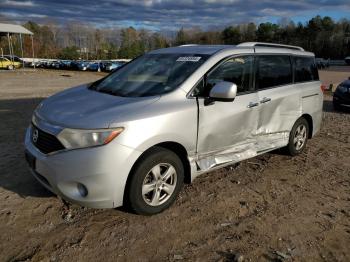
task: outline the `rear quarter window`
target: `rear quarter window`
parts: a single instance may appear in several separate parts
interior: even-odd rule
[[[290,84],[293,82],[292,69],[290,57],[285,55],[262,55],[258,56],[257,63],[257,85],[258,89],[263,89],[278,86]]]
[[[293,57],[294,63],[295,73],[294,71],[295,79],[295,83],[305,82],[312,81],[318,81],[319,77],[317,68],[314,57]]]

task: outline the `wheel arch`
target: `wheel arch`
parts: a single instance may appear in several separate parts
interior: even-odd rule
[[[135,169],[138,163],[143,160],[144,157],[153,149],[158,147],[159,148],[163,148],[171,151],[175,153],[180,159],[184,167],[184,182],[187,184],[191,183],[191,169],[190,164],[188,158],[188,154],[186,149],[184,146],[177,142],[169,141],[165,141],[167,142],[162,142],[154,145],[150,147],[141,154],[135,162],[132,167],[129,173],[126,183],[124,193],[124,203],[126,199],[125,195],[129,189],[130,181],[130,180]]]
[[[307,114],[303,114],[301,117],[305,119],[308,123],[309,127],[308,137],[309,139],[312,138],[313,134],[313,120],[311,115]]]
[[[187,151],[185,147],[179,143],[175,142],[163,142],[156,145],[154,146],[159,147],[161,147],[169,150],[175,153],[180,159],[184,167],[184,182],[188,184],[191,183],[191,169],[190,164],[188,159],[188,155]]]

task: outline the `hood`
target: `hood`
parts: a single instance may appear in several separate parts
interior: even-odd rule
[[[117,118],[124,116],[129,113],[141,110],[146,106],[158,100],[161,97],[120,97],[98,92],[87,88],[87,85],[81,86],[69,89],[52,96],[43,101],[37,108],[35,113],[41,118],[53,124],[64,127],[86,129],[91,129],[108,128],[112,122],[118,122]]]

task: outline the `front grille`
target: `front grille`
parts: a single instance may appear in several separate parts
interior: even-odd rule
[[[46,154],[54,152],[60,150],[65,149],[65,148],[61,143],[55,136],[43,131],[35,126],[33,125],[32,129],[31,138],[31,139],[33,143],[42,153]]]
[[[347,93],[343,96],[348,100],[350,101],[350,88],[348,92],[349,93]]]

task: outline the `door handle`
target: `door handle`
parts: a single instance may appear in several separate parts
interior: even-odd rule
[[[271,98],[264,97],[264,98],[259,102],[263,104],[264,103],[270,102],[271,100]]]
[[[255,102],[250,102],[247,107],[250,108],[251,108],[255,107],[259,105],[259,103]]]

